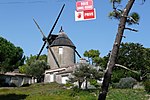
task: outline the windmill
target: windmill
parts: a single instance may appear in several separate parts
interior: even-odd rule
[[[47,44],[48,52],[48,62],[51,63],[56,63],[51,66],[51,68],[57,68],[55,67],[59,68],[63,65],[61,64],[62,60],[60,61],[59,57],[60,58],[59,56],[58,58],[58,53],[57,55],[55,51],[57,50],[53,50],[57,47],[55,47],[57,42],[55,41],[59,41],[62,45],[59,45],[58,44],[56,45],[61,47],[58,49],[62,50],[63,45],[65,45],[65,46],[68,46],[71,48],[69,52],[73,50],[73,52],[75,52],[79,57],[80,58],[81,58],[80,54],[77,52],[76,48],[68,37],[65,35],[63,30],[61,26],[61,28],[59,32],[60,33],[62,34],[56,35],[52,34],[53,31],[58,21],[65,6],[65,4],[64,4],[61,9],[55,21],[53,26],[52,27],[52,28],[49,33],[47,37],[46,37],[38,24],[34,18],[33,19],[33,20],[37,27],[40,31],[43,37],[44,44],[43,44],[42,48],[41,48],[39,53],[38,54],[36,59],[38,60],[38,59],[46,44]],[[64,61],[63,62],[63,63],[67,63],[67,62],[70,58],[67,57],[69,55],[64,54],[68,59],[66,59],[66,61]],[[66,41],[61,41],[59,40],[62,40],[62,36],[63,37]],[[67,40],[68,42],[69,40],[69,45],[68,44],[66,45],[66,43],[66,42]],[[57,66],[53,67],[52,66],[56,65]],[[65,44],[63,44],[62,44],[62,42],[63,42],[64,43],[65,43]],[[49,60],[53,60],[52,62]],[[56,43],[53,43],[54,42]],[[70,45],[71,44],[73,45]],[[52,59],[49,59],[50,58]]]

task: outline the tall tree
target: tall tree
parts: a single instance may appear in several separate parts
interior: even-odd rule
[[[100,57],[99,58],[100,53],[99,50],[94,50],[92,49],[88,51],[85,51],[83,55],[86,57],[88,57],[89,64],[91,61],[92,65],[93,65],[93,64],[98,62]]]
[[[107,67],[104,75],[104,79],[102,85],[102,90],[100,94],[99,95],[98,100],[105,100],[106,98],[106,97],[108,90],[109,84],[111,80],[112,71],[114,66],[115,66],[117,58],[117,57],[119,50],[120,44],[122,40],[122,36],[123,38],[124,36],[123,34],[125,29],[131,30],[132,31],[136,31],[137,33],[137,30],[131,28],[127,28],[126,26],[127,22],[129,24],[138,24],[139,17],[137,13],[132,13],[130,16],[129,13],[130,11],[135,1],[136,0],[128,0],[128,1],[125,7],[123,8],[125,9],[120,9],[116,7],[120,7],[116,5],[119,4],[120,4],[122,0],[111,0],[113,7],[113,11],[114,12],[110,13],[110,16],[119,20],[118,30],[114,43],[113,48],[110,55],[108,63],[107,62]]]
[[[26,59],[25,59],[25,64],[21,66],[19,66],[19,70],[21,73],[25,73],[28,74],[30,69],[30,73],[32,69],[34,69],[34,68],[31,68],[33,66],[33,63],[34,63],[34,66],[36,64],[38,65],[39,64],[40,67],[40,63],[39,62],[41,62],[42,64],[45,64],[44,67],[41,67],[41,68],[43,68],[42,70],[45,70],[45,68],[49,68],[49,66],[45,66],[45,65],[47,65],[47,55],[44,54],[44,55],[41,55],[39,56],[39,60],[38,61],[36,59],[37,58],[37,55],[30,55],[30,57],[26,57]],[[42,66],[43,66],[43,65]],[[36,66],[37,67],[37,66]],[[30,68],[31,68],[31,69]],[[39,69],[40,70],[40,69]],[[34,72],[34,71],[33,72]],[[36,72],[35,73],[36,73]]]
[[[138,43],[121,43],[120,49],[119,52],[117,59],[117,62],[115,63],[125,66],[130,69],[138,72],[139,73],[134,73],[131,71],[126,70],[121,68],[115,67],[113,73],[113,80],[120,80],[120,78],[129,77],[127,76],[135,78],[136,80],[141,81],[144,79],[146,74],[149,73],[150,73],[150,56],[149,58],[150,53],[150,49],[148,48],[144,48],[143,45],[142,45]]]
[[[13,44],[2,37],[0,37],[0,71],[3,72],[13,71],[14,69],[19,68],[17,67],[24,64],[25,57],[23,55],[23,49],[19,47],[17,47]]]
[[[29,65],[33,62],[36,61],[37,55],[30,55],[30,57],[27,57],[25,61],[27,65]],[[39,60],[43,60],[41,61],[47,62],[47,55],[43,54],[44,55],[40,55],[38,59]]]
[[[32,75],[32,76],[37,78],[38,82],[41,82],[42,80],[43,72],[44,74],[45,70],[49,68],[49,67],[45,61],[39,60],[37,60],[33,62],[29,65],[31,66],[27,66],[26,69],[26,74],[31,75]]]

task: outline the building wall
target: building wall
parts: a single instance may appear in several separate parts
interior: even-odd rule
[[[19,87],[20,86],[24,85],[25,84],[32,84],[32,81],[33,81],[34,81],[35,84],[35,81],[36,80],[31,80],[33,79],[30,77],[25,76],[11,75],[1,75],[0,77],[6,81],[4,82],[10,84],[8,85],[14,84]]]
[[[75,51],[73,47],[63,46],[55,46],[50,48],[52,49],[52,50],[61,68],[62,67],[72,65],[76,64],[75,63]],[[58,68],[58,67],[49,49],[48,50],[48,64],[50,65],[51,69],[53,69]],[[59,48],[63,48],[63,52],[61,55],[59,52]]]
[[[44,79],[44,83],[49,83],[50,81],[50,73],[46,74],[45,73]]]
[[[60,84],[62,83],[62,79],[61,75],[56,75],[56,82]]]

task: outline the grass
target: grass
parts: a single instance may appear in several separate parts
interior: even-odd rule
[[[83,91],[85,90],[79,91],[78,89],[74,90],[67,90],[62,87],[64,86],[54,83],[50,83],[52,84],[34,84],[28,87],[10,88],[0,88],[0,99],[3,100],[97,100],[98,95],[98,91]],[[147,93],[142,90],[124,89],[110,89],[109,94],[108,92],[107,99],[105,100],[148,100],[148,98],[150,98]]]
[[[108,100],[148,100],[148,98],[150,98],[146,92],[145,93],[143,89],[111,89],[108,94],[107,97]]]

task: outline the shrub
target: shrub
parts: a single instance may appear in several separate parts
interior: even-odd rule
[[[117,84],[116,85],[117,88],[133,88],[133,87],[137,82],[134,78],[130,77],[128,77],[120,79],[119,83]]]
[[[120,83],[113,83],[111,84],[112,88],[118,88],[119,84]]]
[[[146,80],[144,83],[145,90],[150,93],[150,80]]]
[[[97,88],[101,87],[100,86],[100,84],[96,81],[98,80],[92,79],[90,80],[90,84]]]

